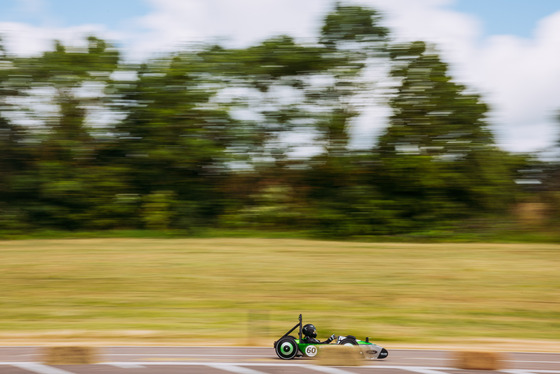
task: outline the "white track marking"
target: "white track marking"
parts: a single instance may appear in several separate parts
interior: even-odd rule
[[[559,364],[560,366],[560,361],[553,361],[531,360],[525,360],[507,359],[507,358],[503,360],[504,362],[517,363],[532,363],[555,364]],[[441,361],[454,361],[454,359],[450,358],[440,358],[418,357],[403,357],[402,360],[414,361],[418,360]],[[523,369],[516,369],[519,370],[525,370]],[[513,370],[517,370],[515,369],[510,369]]]
[[[253,355],[231,354],[175,354],[157,353],[135,354],[129,354],[123,353],[119,354],[113,353],[108,353],[103,355],[106,356],[162,356],[185,357],[264,357],[268,358],[272,356],[270,354],[266,355],[265,354],[261,355],[256,355],[258,354]]]
[[[551,370],[531,369],[505,369],[500,371],[507,374],[560,374],[560,370]]]
[[[240,374],[252,374],[263,373],[256,370],[250,369],[248,367],[268,367],[301,368],[320,372],[328,374],[349,374],[352,372],[335,367],[320,366],[312,364],[290,363],[224,363],[202,362],[169,362],[163,361],[161,362],[135,362],[135,364],[145,366],[156,366],[160,365],[175,366],[206,366]],[[444,367],[397,366],[389,365],[368,365],[366,366],[359,366],[359,368],[376,369],[397,369],[422,374],[448,374],[449,371],[458,370],[454,368]],[[124,364],[121,362],[108,362],[102,364],[109,365],[114,365]],[[533,374],[531,373],[506,373],[509,374]],[[560,374],[560,373],[549,373],[552,374]],[[538,373],[541,374],[548,374],[546,373]]]
[[[560,361],[543,361],[525,360],[504,360],[508,362],[521,363],[537,363],[554,364],[559,364],[560,366]]]
[[[450,371],[457,370],[457,368],[444,367],[438,366],[418,366],[396,365],[368,365],[364,366],[361,366],[370,369],[395,369],[413,371],[419,374],[419,370],[423,370],[426,374],[429,370],[433,373],[440,372],[440,374]]]
[[[218,363],[214,364],[206,364],[205,366],[211,367],[217,369],[234,373],[241,374],[265,374],[264,372],[258,371],[244,367],[236,365],[230,364],[223,364]]]
[[[145,366],[136,364],[137,363],[126,363],[122,362],[124,363],[117,363],[111,364],[109,365],[113,366],[126,369],[132,369],[145,368]]]
[[[205,366],[237,374],[265,374],[262,372],[249,367],[272,367],[301,368],[321,372],[327,374],[348,374],[352,372],[340,368],[319,366],[311,364],[293,363],[237,363],[195,362],[179,362],[165,361],[159,362],[144,361],[140,362],[105,362],[93,365],[106,365],[131,369],[158,366]],[[446,374],[459,369],[447,367],[433,367],[413,366],[391,365],[365,365],[358,368],[377,369],[396,369],[421,374]],[[34,362],[0,362],[0,366],[13,366],[37,374],[74,374],[68,371]],[[560,370],[522,369],[505,369],[497,371],[504,374],[560,374]]]
[[[12,366],[28,371],[39,374],[74,374],[70,372],[65,370],[52,367],[37,363],[27,362],[25,363],[11,363],[11,367]]]
[[[313,370],[329,374],[351,374],[351,372],[337,368],[321,366],[311,365],[307,365],[303,366],[302,364],[302,367]]]
[[[408,366],[399,366],[398,369],[409,371],[421,374],[447,374],[446,372],[441,370],[448,370],[451,368],[428,368],[424,367]]]

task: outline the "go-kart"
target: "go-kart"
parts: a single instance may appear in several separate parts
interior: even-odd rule
[[[274,343],[275,352],[280,359],[289,360],[298,357],[315,357],[322,346],[336,345],[351,346],[356,346],[363,358],[368,360],[385,359],[388,355],[388,351],[384,348],[370,342],[368,336],[364,341],[356,339],[355,337],[350,335],[337,337],[334,343],[330,344],[310,343],[305,342],[302,338],[302,327],[303,329],[302,315],[300,314],[298,323],[290,330]],[[297,328],[299,328],[298,339],[290,335]]]

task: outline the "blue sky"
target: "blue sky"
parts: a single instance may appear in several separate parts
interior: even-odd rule
[[[144,15],[150,11],[149,3],[141,0],[25,0],[1,0],[0,5],[0,21],[31,23],[37,25],[43,25],[47,24],[61,27],[66,26],[74,26],[93,23],[102,23],[111,28],[117,27],[128,19]]]
[[[510,34],[522,37],[531,37],[538,21],[544,17],[560,10],[560,0],[459,0],[449,7],[460,12],[470,14],[478,18],[482,23],[483,31],[484,35]]]
[[[100,23],[112,28],[118,27],[128,20],[148,14],[153,8],[147,0],[1,0],[0,5],[0,21],[30,23],[36,25],[46,25],[62,27]],[[530,37],[538,21],[548,15],[560,10],[560,0],[453,0],[448,8],[474,16],[482,23],[484,35],[509,34],[524,37]]]

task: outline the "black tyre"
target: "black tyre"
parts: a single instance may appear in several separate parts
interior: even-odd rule
[[[358,345],[358,344],[355,338],[350,337],[346,337],[346,338],[342,340],[339,344],[340,345]]]
[[[294,358],[298,352],[298,345],[293,337],[287,336],[289,337],[284,337],[279,340],[275,343],[275,351],[278,357],[285,360],[289,360]]]

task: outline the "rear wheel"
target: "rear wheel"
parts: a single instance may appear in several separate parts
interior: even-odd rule
[[[289,337],[284,337],[277,341],[275,345],[275,351],[278,357],[285,360],[293,359],[297,355],[298,351],[298,346],[294,338],[287,336]]]

